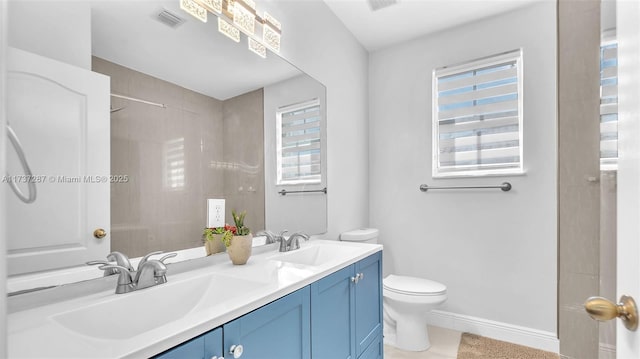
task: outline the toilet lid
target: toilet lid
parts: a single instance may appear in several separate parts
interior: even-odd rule
[[[422,278],[412,277],[407,276],[389,275],[383,281],[384,289],[397,293],[402,294],[426,296],[435,295],[440,295],[446,293],[446,287],[444,284],[434,281]]]

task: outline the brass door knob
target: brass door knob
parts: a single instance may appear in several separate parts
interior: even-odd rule
[[[100,239],[104,238],[107,234],[107,232],[103,229],[101,228],[97,228],[99,229],[94,230],[93,234],[95,238]]]
[[[631,331],[635,331],[638,327],[638,316],[636,304],[632,297],[624,295],[620,299],[620,303],[616,304],[602,297],[592,297],[588,298],[584,305],[586,311],[592,318],[600,321],[604,321],[613,319],[617,317],[621,318],[626,328]]]

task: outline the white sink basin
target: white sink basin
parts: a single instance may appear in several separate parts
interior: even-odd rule
[[[68,329],[81,335],[107,340],[127,339],[182,318],[188,313],[208,304],[207,297],[216,298],[216,293],[228,290],[242,292],[254,289],[262,284],[253,281],[212,274],[171,282],[171,276],[167,283],[133,292],[118,295],[112,294],[97,302],[75,310],[65,312],[51,317],[53,321]]]
[[[330,273],[380,250],[382,246],[338,241],[313,239],[301,243],[300,249],[285,253],[277,252],[277,244],[257,249],[246,265],[233,266],[225,255],[208,257],[175,266],[177,274],[169,268],[168,283],[125,294],[115,294],[116,277],[43,291],[25,297],[25,309],[15,308],[7,317],[7,350],[9,358],[88,358],[93,357],[136,358],[151,357],[190,338],[200,335],[204,329],[217,327],[310,284]],[[109,282],[109,290],[104,290],[105,282]]]
[[[299,249],[274,256],[270,259],[291,263],[312,266],[318,266],[340,261],[351,256],[359,250],[357,247],[353,247],[336,244],[325,244],[303,247]]]

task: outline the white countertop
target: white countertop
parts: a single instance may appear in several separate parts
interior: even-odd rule
[[[302,243],[302,249],[283,254],[273,250],[253,255],[246,265],[233,266],[225,253],[191,261],[188,270],[178,268],[178,264],[169,265],[166,284],[124,294],[115,294],[115,276],[90,281],[65,288],[57,288],[27,294],[47,303],[47,295],[52,297],[49,305],[21,305],[21,296],[13,297],[8,316],[8,353],[10,358],[136,358],[153,356],[308,285],[327,275],[383,249],[381,245],[321,240],[312,240]],[[314,252],[321,247],[323,251],[321,256],[302,260],[317,261],[313,265],[296,263],[287,260],[287,256]],[[92,291],[86,288],[99,288]]]

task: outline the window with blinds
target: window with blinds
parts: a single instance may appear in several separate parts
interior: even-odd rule
[[[600,152],[600,158],[601,170],[617,170],[618,145],[618,122],[617,63],[617,42],[609,42],[602,45],[600,51]]]
[[[279,108],[277,112],[276,130],[277,146],[277,185],[288,184],[321,183],[321,117],[320,104],[318,98],[303,103]]]
[[[170,140],[164,142],[164,153],[163,151],[164,159],[163,167],[164,175],[164,187],[171,190],[182,190],[185,186],[185,147],[184,138],[177,138]]]
[[[433,177],[470,176],[522,173],[522,56],[521,49],[464,64],[436,69],[433,74]]]

